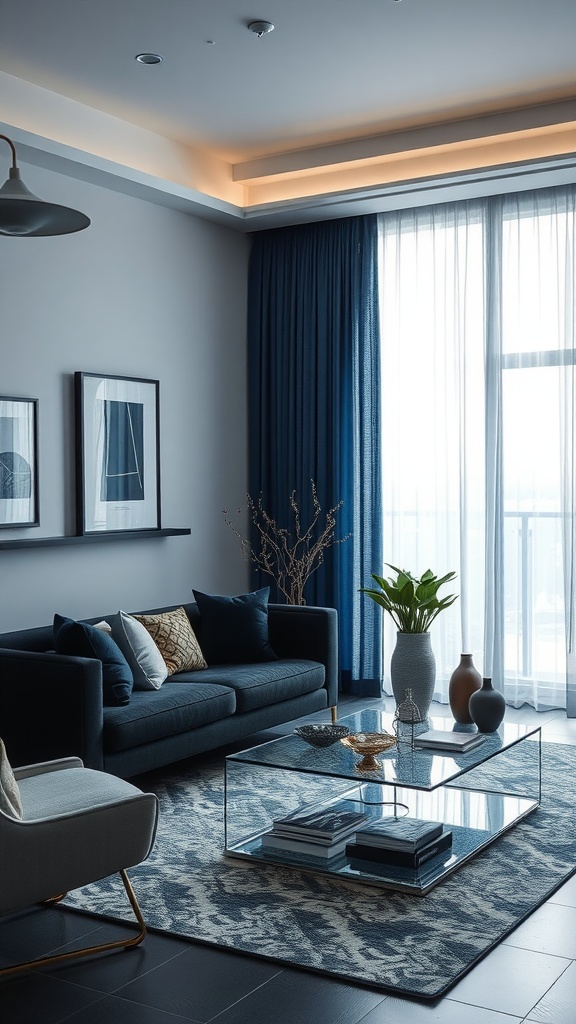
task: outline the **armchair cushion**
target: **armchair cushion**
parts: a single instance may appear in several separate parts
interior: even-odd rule
[[[21,819],[23,815],[20,791],[13,771],[7,756],[3,740],[0,738],[0,810],[11,817]]]
[[[0,874],[0,915],[48,899],[60,893],[80,887],[139,863],[148,856],[155,838],[158,804],[154,794],[144,793],[128,782],[106,773],[84,768],[80,760],[70,760],[29,767],[18,773],[23,810],[23,821],[0,815],[0,843],[2,850],[2,870]]]
[[[103,630],[87,623],[78,621],[56,614],[53,619],[55,653],[97,659],[102,663],[103,703],[108,706],[123,706],[129,703],[133,685],[133,675],[130,667],[121,650],[111,637]]]

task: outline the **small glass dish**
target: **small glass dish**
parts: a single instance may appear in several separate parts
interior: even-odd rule
[[[388,733],[368,732],[364,733],[350,734],[341,739],[342,744],[356,753],[364,756],[355,766],[355,770],[362,772],[372,772],[379,771],[382,766],[375,756],[396,745],[396,737]]]
[[[315,725],[311,724],[299,727],[294,730],[295,734],[303,739],[310,744],[316,747],[327,747],[332,745],[347,736],[350,732],[349,728],[343,725],[333,724],[321,724]]]

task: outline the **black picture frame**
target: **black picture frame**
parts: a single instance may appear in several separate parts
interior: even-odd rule
[[[76,492],[77,535],[83,535],[161,530],[159,406],[159,380],[92,373],[77,371],[75,376]]]
[[[39,526],[38,441],[38,399],[0,396],[0,528],[10,529]]]

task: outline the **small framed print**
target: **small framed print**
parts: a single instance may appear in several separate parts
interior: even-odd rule
[[[30,527],[39,525],[38,478],[38,400],[0,396],[0,528]]]
[[[76,408],[76,447],[77,533],[81,535],[160,529],[159,396],[159,382],[155,380],[78,372],[75,376]]]

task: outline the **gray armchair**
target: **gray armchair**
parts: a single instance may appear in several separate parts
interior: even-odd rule
[[[154,843],[159,805],[155,795],[144,793],[126,781],[99,771],[85,768],[80,759],[73,757],[14,769],[22,807],[22,819],[0,810],[0,915],[13,912],[36,903],[56,903],[66,892],[119,872],[139,926],[139,932],[113,942],[40,958],[1,969],[0,976],[44,965],[119,948],[128,948],[138,945],[146,935],[146,927],[126,870],[147,858]]]

